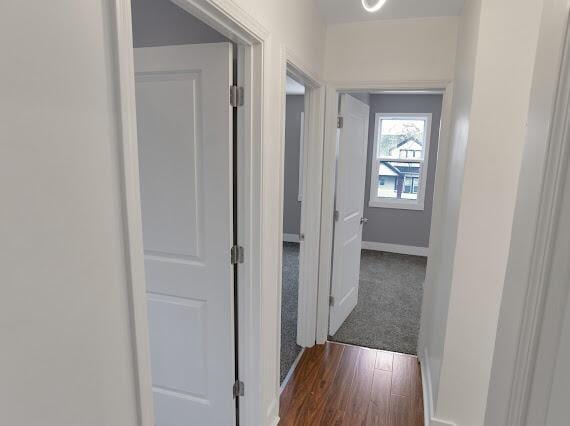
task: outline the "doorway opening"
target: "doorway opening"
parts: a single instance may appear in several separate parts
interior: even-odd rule
[[[283,243],[282,266],[281,315],[280,383],[282,387],[288,374],[292,371],[302,351],[302,347],[297,342],[299,281],[300,277],[300,253],[304,235],[301,230],[301,223],[304,185],[303,185],[305,150],[304,136],[305,106],[305,85],[287,74],[286,88],[285,131],[283,194]]]
[[[280,302],[279,319],[279,365],[278,387],[281,392],[293,374],[304,349],[315,345],[318,267],[318,259],[320,232],[320,212],[324,95],[324,89],[316,77],[299,65],[291,54],[285,48],[282,52],[282,114],[283,120],[281,152],[282,156],[281,183],[281,239],[279,243],[281,258],[281,279],[279,285]]]
[[[124,142],[125,192],[127,217],[129,224],[129,254],[131,262],[134,336],[136,348],[141,420],[145,424],[251,424],[259,422],[260,350],[259,323],[256,319],[260,309],[258,268],[260,264],[260,211],[254,207],[260,196],[261,156],[261,88],[263,84],[263,43],[268,34],[245,16],[230,16],[218,8],[195,0],[133,0],[117,5],[118,62],[121,73],[121,107]]]
[[[443,95],[441,91],[434,92],[384,91],[368,93],[342,93],[340,97],[335,189],[334,234],[332,256],[332,272],[330,292],[329,340],[417,356],[422,300],[429,245]]]

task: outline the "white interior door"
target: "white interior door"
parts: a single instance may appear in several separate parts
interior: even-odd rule
[[[230,264],[230,251],[232,243],[232,118],[228,92],[232,81],[232,48],[230,43],[142,48],[135,49],[136,98],[144,246],[155,419],[156,426],[231,425],[236,421],[232,387],[235,380],[234,357],[234,339],[233,270]]]
[[[349,95],[343,93],[340,104],[340,115],[344,123],[338,133],[338,145],[335,210],[338,212],[334,230],[334,239],[331,292],[332,300],[330,309],[329,334],[334,335],[356,305],[358,297],[360,260],[362,237],[363,212],[368,138],[369,106]]]

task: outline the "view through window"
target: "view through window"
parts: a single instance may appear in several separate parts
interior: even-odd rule
[[[427,114],[401,115],[376,114],[375,143],[374,149],[375,157],[372,162],[370,206],[408,208],[423,208],[423,202],[425,174],[427,167],[427,155],[429,148],[429,131],[431,124],[431,116]]]

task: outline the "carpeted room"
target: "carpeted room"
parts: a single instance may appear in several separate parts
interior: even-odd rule
[[[365,195],[363,215],[369,220],[363,225],[358,298],[356,306],[339,328],[329,339],[338,342],[409,354],[416,354],[431,221],[431,212],[437,155],[442,99],[442,94],[407,94],[385,94],[355,95],[358,99],[365,102],[370,108]],[[410,199],[417,199],[422,184],[422,208],[381,208],[370,201],[384,176],[376,177],[371,166],[374,162],[375,138],[380,137],[376,128],[379,124],[378,116],[393,114],[429,115],[432,125],[423,129],[430,134],[422,136],[428,140],[424,154],[426,172],[420,184],[413,180],[410,189],[406,180],[399,192],[407,193]],[[285,241],[283,246],[281,366],[281,382],[286,377],[301,349],[296,343],[298,286],[299,278],[298,264],[299,243],[291,242],[298,233],[300,219],[299,182],[299,142],[302,102],[295,104],[294,97],[287,96],[285,163],[284,230]]]

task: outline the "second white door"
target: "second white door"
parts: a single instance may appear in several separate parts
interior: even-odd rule
[[[338,147],[336,185],[335,214],[334,243],[332,268],[331,301],[329,324],[329,335],[335,334],[357,304],[358,298],[360,262],[362,239],[362,226],[364,222],[363,212],[364,200],[369,117],[369,106],[349,95],[343,93],[340,104],[340,115],[342,122],[338,135]]]
[[[230,262],[233,220],[232,199],[232,116],[228,92],[232,81],[232,48],[230,43],[158,47],[135,49],[136,96],[143,230],[155,419],[156,426],[231,425],[235,424],[235,405],[232,389],[235,379],[234,356],[234,329],[233,268]]]

